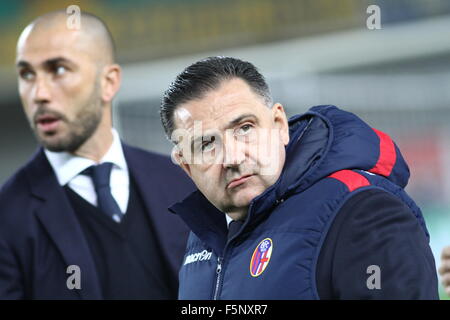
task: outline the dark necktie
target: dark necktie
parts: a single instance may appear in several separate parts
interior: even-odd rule
[[[115,221],[119,223],[123,217],[123,213],[121,212],[120,208],[111,193],[110,184],[110,176],[113,164],[109,162],[106,162],[101,164],[92,166],[85,170],[82,174],[87,174],[92,178],[97,196],[98,208],[103,212],[109,216]]]
[[[238,221],[234,220],[230,222],[228,232],[228,240],[230,240],[234,235],[238,233],[241,228],[243,224],[243,222],[242,221]]]

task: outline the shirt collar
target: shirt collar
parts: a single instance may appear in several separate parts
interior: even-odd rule
[[[226,223],[227,221],[227,226],[228,228],[230,224],[233,220],[229,215],[225,213]]]
[[[63,187],[75,177],[87,168],[98,163],[93,160],[74,155],[67,152],[54,152],[44,149],[44,151],[55,173],[59,183]],[[116,130],[112,128],[113,140],[111,146],[99,163],[110,162],[115,165],[113,166],[126,171],[128,170],[119,136]]]

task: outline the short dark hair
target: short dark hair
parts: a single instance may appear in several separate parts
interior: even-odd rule
[[[182,71],[170,85],[164,94],[160,109],[160,116],[166,135],[170,140],[174,127],[174,112],[179,105],[195,99],[201,99],[203,95],[212,90],[217,89],[224,80],[230,80],[234,78],[239,78],[245,81],[255,93],[263,99],[265,104],[270,107],[272,100],[269,89],[265,79],[259,72],[255,66],[249,62],[230,57],[215,56],[207,58],[194,63]]]

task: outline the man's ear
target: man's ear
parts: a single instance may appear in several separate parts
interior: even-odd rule
[[[117,64],[112,64],[104,67],[102,74],[101,82],[102,90],[102,100],[105,102],[111,102],[118,91],[120,87],[121,83],[121,67]]]
[[[189,177],[191,177],[190,165],[187,162],[184,158],[182,154],[182,151],[179,150],[177,146],[175,146],[172,151],[171,157],[172,155],[172,157],[181,168],[186,172]]]
[[[280,103],[275,103],[271,108],[273,120],[275,124],[276,127],[280,130],[281,140],[285,146],[289,143],[289,127],[287,117],[285,111],[283,107]]]

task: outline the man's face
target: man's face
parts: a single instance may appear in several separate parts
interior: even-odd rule
[[[182,140],[178,145],[178,151],[175,155],[180,161],[183,168],[193,180],[201,192],[220,210],[227,213],[234,219],[244,219],[249,203],[277,180],[283,167],[285,158],[285,146],[289,140],[287,119],[282,106],[276,103],[271,109],[265,105],[261,97],[254,93],[246,82],[237,78],[229,80],[225,80],[217,89],[209,91],[201,98],[182,104],[176,109],[174,117],[176,128],[176,134],[182,133]]]
[[[66,151],[73,152],[85,142],[95,131],[101,119],[102,113],[98,68],[80,40],[80,33],[60,26],[52,29],[36,30],[26,29],[19,40],[17,48],[17,65],[19,92],[26,116],[37,138],[42,145],[52,151]]]

